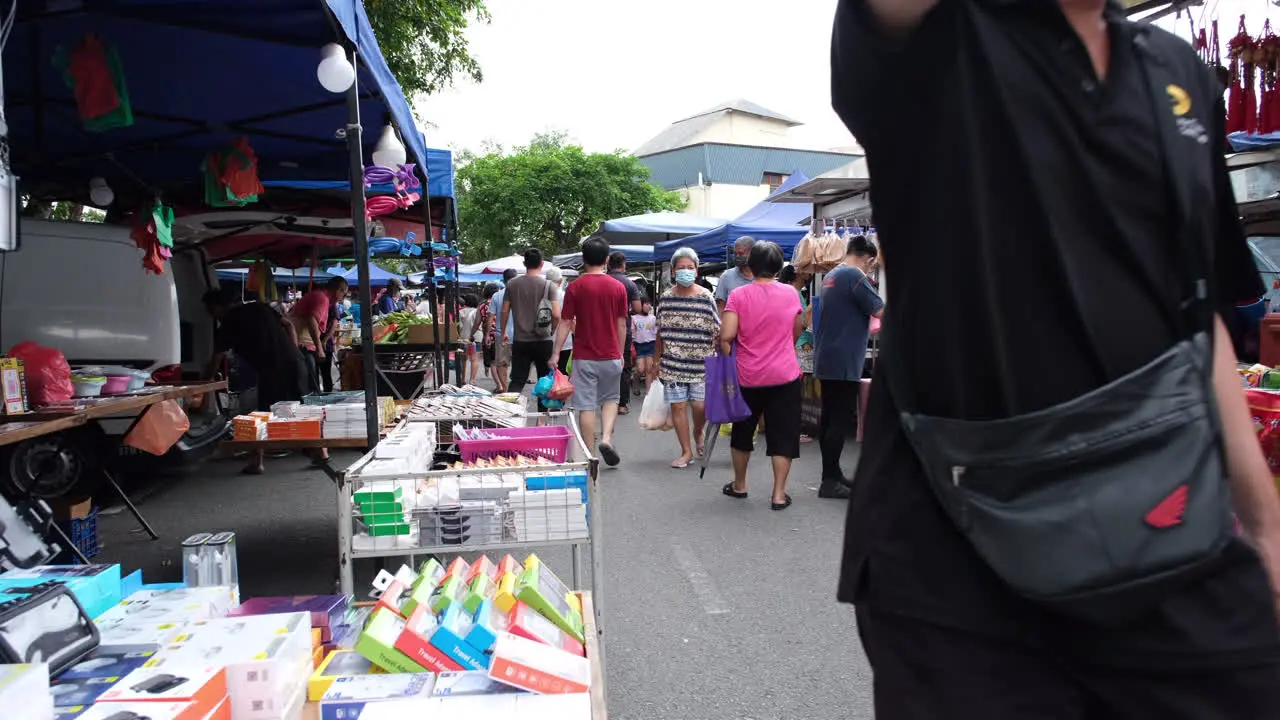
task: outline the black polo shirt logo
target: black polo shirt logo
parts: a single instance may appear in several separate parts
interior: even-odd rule
[[[1193,104],[1190,94],[1183,88],[1174,84],[1170,84],[1165,88],[1171,102],[1171,108],[1179,133],[1183,136],[1196,141],[1198,144],[1205,145],[1209,143],[1209,136],[1204,126],[1198,119],[1190,116]]]

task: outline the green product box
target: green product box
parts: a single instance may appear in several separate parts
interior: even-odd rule
[[[411,525],[407,523],[371,524],[366,522],[367,528],[367,534],[374,537],[387,536],[401,536],[411,534]]]
[[[358,490],[353,495],[353,502],[360,505],[376,503],[397,503],[402,502],[403,488],[398,485],[392,490]]]
[[[581,613],[570,604],[567,597],[567,589],[556,575],[539,563],[526,568],[517,581],[515,595],[517,599],[535,610],[579,642],[585,642],[585,629]]]
[[[473,616],[484,601],[494,601],[497,594],[497,586],[489,576],[482,573],[474,578],[469,585],[468,592],[464,600],[463,605]]]
[[[444,567],[434,558],[430,558],[420,566],[418,577],[404,603],[403,608],[405,617],[410,616],[419,605],[430,605],[433,596],[444,574]]]
[[[464,581],[454,576],[450,576],[443,581],[430,596],[429,605],[433,613],[441,615],[450,607],[455,604],[462,605],[465,601],[468,591]]]
[[[361,513],[368,515],[389,514],[403,514],[403,503],[398,501],[391,502],[375,502],[357,503]]]
[[[389,608],[380,607],[372,613],[366,626],[355,645],[355,651],[375,665],[390,673],[420,673],[428,671],[394,646],[405,628],[405,620]]]

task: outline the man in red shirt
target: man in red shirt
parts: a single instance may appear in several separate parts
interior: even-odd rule
[[[339,301],[347,294],[348,284],[344,278],[333,277],[322,290],[318,288],[309,292],[292,308],[290,315],[297,334],[298,342],[306,362],[311,392],[319,392],[321,387],[317,368],[328,367],[325,352],[325,345],[330,309],[334,303]]]
[[[588,443],[595,442],[596,412],[602,415],[602,429],[599,446],[599,454],[609,466],[616,466],[621,460],[612,443],[612,435],[618,412],[620,381],[623,370],[623,349],[627,335],[628,299],[624,285],[605,274],[605,268],[610,250],[609,245],[602,238],[594,237],[582,242],[582,256],[586,271],[565,290],[552,358],[557,358],[571,332],[574,338],[572,383],[575,389],[569,406],[578,412],[583,437]]]

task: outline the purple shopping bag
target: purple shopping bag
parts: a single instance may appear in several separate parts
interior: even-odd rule
[[[705,404],[707,421],[712,424],[728,424],[745,420],[751,417],[751,412],[741,394],[735,356],[731,354],[727,356],[717,353],[705,358],[705,375],[706,379]]]

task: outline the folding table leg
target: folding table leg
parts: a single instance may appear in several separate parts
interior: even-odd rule
[[[81,564],[88,565],[92,563],[75,544],[72,540],[56,522],[49,522],[51,528],[59,537],[64,547],[76,556]]]
[[[118,484],[109,471],[104,468],[100,471],[111,485],[123,501],[130,512],[153,540],[158,540],[158,535],[136,507],[129,497]]]

